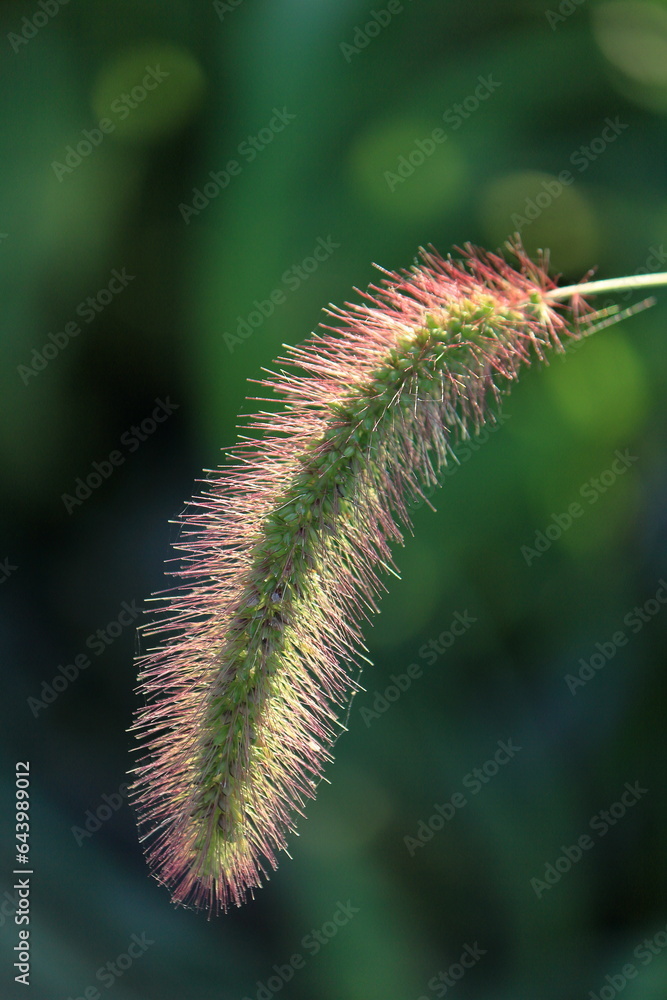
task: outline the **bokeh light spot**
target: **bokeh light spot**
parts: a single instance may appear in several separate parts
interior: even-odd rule
[[[640,426],[646,414],[647,390],[645,373],[637,354],[623,334],[613,329],[606,329],[575,351],[560,364],[551,365],[544,373],[544,386],[569,424],[580,433],[599,442],[607,441],[613,446],[630,440]]]
[[[425,219],[458,205],[466,188],[467,164],[460,144],[442,129],[438,132],[433,123],[415,119],[377,123],[357,139],[350,152],[349,164],[352,183],[361,198],[386,215],[411,219]],[[434,131],[447,137],[440,141],[433,137]]]
[[[103,66],[94,84],[91,101],[95,113],[100,120],[108,119],[114,126],[107,131],[117,139],[133,141],[150,141],[176,132],[188,121],[199,105],[204,89],[204,77],[199,63],[188,51],[169,44],[155,43],[137,48],[121,51]]]
[[[527,252],[534,256],[539,248],[549,247],[552,266],[556,271],[569,273],[581,271],[595,263],[599,242],[599,225],[593,208],[575,184],[564,184],[555,175],[539,172],[528,171],[513,173],[493,180],[482,192],[480,199],[480,220],[486,233],[489,246],[501,246],[513,232],[519,232]]]
[[[618,90],[631,100],[654,111],[667,113],[667,11],[663,6],[653,3],[627,2],[606,2],[595,6],[592,12],[594,37],[602,53],[617,72],[615,82]]]

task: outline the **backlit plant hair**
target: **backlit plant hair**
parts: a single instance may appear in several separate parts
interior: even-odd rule
[[[398,523],[409,527],[408,503],[438,481],[438,473],[454,456],[453,447],[499,417],[499,403],[522,368],[636,310],[593,312],[584,295],[667,282],[667,274],[558,287],[548,276],[546,255],[532,263],[516,240],[507,246],[519,261],[515,269],[500,257],[466,245],[459,261],[422,249],[420,262],[361,293],[362,302],[327,310],[334,323],[279,360],[291,367],[260,382],[284,400],[281,412],[260,412],[246,425],[249,431],[181,517],[179,580],[146,632],[160,635],[162,645],[139,658],[139,689],[145,700],[133,723],[141,754],[131,791],[148,860],[157,879],[170,888],[175,902],[215,912],[241,902],[263,880],[315,790],[342,727],[341,712],[358,686],[352,675],[360,668],[363,619],[377,610],[378,570],[392,570],[391,544],[403,542]]]

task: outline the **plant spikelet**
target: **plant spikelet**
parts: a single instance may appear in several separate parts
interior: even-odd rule
[[[514,243],[518,267],[467,245],[458,261],[422,250],[420,262],[407,271],[392,273],[360,296],[362,302],[328,310],[332,323],[279,361],[290,366],[260,383],[284,401],[282,411],[256,414],[224,467],[207,479],[205,489],[182,514],[178,582],[147,631],[160,636],[161,645],[140,658],[140,690],[144,700],[133,725],[141,749],[131,792],[151,868],[159,881],[170,888],[175,902],[215,912],[241,902],[267,875],[317,786],[342,726],[341,715],[356,688],[363,646],[360,624],[377,608],[380,571],[393,568],[391,544],[403,542],[399,525],[409,528],[408,502],[437,480],[457,444],[497,419],[500,400],[524,366],[590,331],[592,318],[581,298],[566,319],[543,260],[533,264]]]

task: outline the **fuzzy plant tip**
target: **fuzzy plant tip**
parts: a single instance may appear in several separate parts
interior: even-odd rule
[[[531,262],[516,239],[510,246],[518,264],[467,245],[453,259],[425,249],[410,270],[385,274],[353,303],[326,311],[331,323],[278,361],[288,367],[260,382],[283,402],[279,412],[260,412],[249,420],[245,434],[182,515],[176,585],[164,593],[143,634],[158,635],[159,645],[138,658],[141,704],[132,727],[139,744],[131,791],[149,866],[177,903],[217,913],[243,901],[269,874],[320,780],[357,684],[363,656],[362,623],[377,607],[381,571],[394,570],[391,549],[410,525],[409,503],[436,482],[458,444],[498,418],[500,401],[524,365],[564,350],[565,340],[588,335],[600,319],[583,297],[586,285],[564,291],[562,304],[544,258]]]

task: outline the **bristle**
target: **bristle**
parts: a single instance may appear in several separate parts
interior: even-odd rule
[[[459,263],[426,249],[411,270],[391,274],[362,294],[360,302],[326,310],[333,323],[276,362],[288,366],[260,382],[285,403],[281,413],[259,412],[248,421],[247,433],[181,518],[179,584],[146,632],[161,635],[161,647],[140,657],[140,691],[145,700],[133,727],[142,749],[132,790],[150,866],[178,903],[216,911],[241,902],[265,878],[315,790],[341,728],[341,714],[358,684],[353,678],[362,665],[362,621],[376,611],[381,572],[392,569],[391,545],[403,542],[399,524],[409,528],[408,501],[437,480],[457,444],[497,417],[499,402],[523,366],[563,349],[563,339],[586,333],[547,293],[555,287],[542,263],[530,262],[517,243],[518,270],[499,257],[465,246]]]

